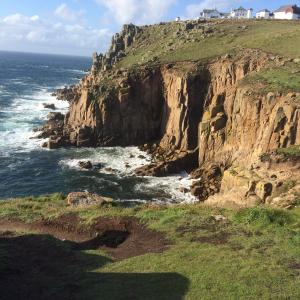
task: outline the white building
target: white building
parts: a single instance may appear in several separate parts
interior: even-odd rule
[[[208,19],[221,18],[221,13],[217,11],[219,10],[213,9],[204,9],[200,14],[200,18]]]
[[[271,14],[269,10],[265,9],[262,10],[256,13],[256,18],[259,19],[269,19],[271,16]]]
[[[282,19],[292,20],[296,20],[300,19],[300,7],[299,7],[296,5],[287,5],[281,7],[275,11],[274,12],[274,18],[284,20]]]
[[[253,17],[253,9],[246,9],[242,7],[240,7],[237,9],[232,10],[230,14],[230,18],[245,19],[252,19]]]

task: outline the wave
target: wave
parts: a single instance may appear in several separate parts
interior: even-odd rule
[[[63,169],[66,168],[76,170],[82,172],[90,172],[81,169],[79,166],[79,161],[90,161],[94,164],[102,163],[104,166],[99,172],[103,174],[111,174],[119,178],[133,177],[138,178],[134,172],[135,169],[151,162],[151,157],[146,153],[141,151],[136,147],[128,147],[124,148],[120,147],[115,147],[113,148],[101,148],[90,150],[81,149],[82,153],[77,152],[79,157],[70,159],[64,159],[59,162],[59,164]],[[151,201],[166,203],[194,203],[199,201],[189,192],[185,193],[181,191],[185,189],[189,189],[192,183],[192,179],[185,173],[167,177],[145,177],[134,185],[133,198],[139,194],[144,194],[151,195],[153,200]],[[149,201],[149,200],[137,198],[139,199],[130,199],[134,202],[140,202]],[[93,178],[94,182],[96,180],[94,176]]]
[[[54,104],[59,112],[66,112],[69,106],[68,102],[58,100],[49,93],[47,89],[44,88],[39,90],[32,95],[28,94],[21,97],[16,97],[11,100],[11,105],[1,109],[1,113],[5,116],[1,121],[0,134],[0,152],[1,154],[17,152],[27,152],[40,147],[41,140],[31,139],[33,136],[33,128],[42,124],[50,110],[44,108],[43,103]]]

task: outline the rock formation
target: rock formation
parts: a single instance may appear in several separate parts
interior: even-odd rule
[[[283,147],[300,143],[300,106],[293,100],[297,95],[292,94],[286,95],[272,93],[264,94],[258,93],[243,80],[247,75],[260,70],[271,60],[280,63],[280,58],[272,56],[259,50],[250,50],[244,49],[234,55],[224,55],[206,63],[192,62],[179,62],[172,64],[158,64],[141,66],[137,69],[122,69],[113,67],[125,54],[127,48],[131,46],[141,29],[133,25],[127,25],[121,34],[114,35],[111,47],[107,54],[94,54],[92,70],[78,85],[64,94],[73,96],[69,112],[65,118],[58,145],[91,146],[122,146],[135,145],[140,146],[146,144],[143,148],[153,154],[154,161],[151,165],[138,169],[136,174],[161,176],[182,171],[195,171],[191,174],[196,180],[192,188],[193,192],[201,201],[221,191],[230,175],[227,170],[232,166],[239,165],[240,171],[250,167],[263,153]],[[259,180],[252,188],[256,195],[263,201],[272,193],[270,185]],[[59,138],[55,135],[49,142],[49,147]]]
[[[115,34],[112,38],[111,46],[109,50],[105,55],[101,54],[93,53],[93,62],[91,72],[94,75],[99,72],[108,70],[112,68],[112,66],[125,56],[126,56],[125,51],[134,41],[137,35],[140,31],[139,27],[132,24],[127,24],[129,25],[124,25],[123,30],[119,35],[119,33]]]

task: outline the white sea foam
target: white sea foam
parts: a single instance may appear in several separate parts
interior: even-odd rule
[[[38,124],[45,120],[49,110],[43,107],[43,103],[53,104],[57,107],[57,111],[66,112],[68,108],[68,102],[60,101],[54,97],[45,89],[41,89],[32,95],[26,95],[14,99],[11,105],[0,111],[6,115],[5,119],[5,123],[1,124],[0,139],[0,151],[2,155],[14,152],[27,152],[39,147],[42,140],[30,139],[34,135],[32,131],[33,124]]]
[[[99,171],[102,173],[113,174],[119,177],[130,177],[135,176],[134,170],[139,167],[151,163],[151,157],[137,148],[135,147],[128,147],[124,148],[120,147],[115,147],[113,148],[100,148],[83,152],[81,158],[68,159],[62,160],[58,163],[64,168],[69,168],[82,171],[79,166],[79,161],[90,161],[94,164],[100,163],[104,164],[104,168]],[[192,203],[197,202],[197,199],[189,193],[183,193],[181,189],[189,189],[192,182],[187,173],[185,173],[174,176],[164,177],[147,177],[140,183],[136,184],[134,189],[137,193],[140,192],[153,195],[153,201],[167,203]],[[132,201],[137,202],[142,202],[146,200],[142,199],[129,199]]]

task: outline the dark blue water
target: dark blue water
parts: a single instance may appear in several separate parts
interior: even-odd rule
[[[68,108],[68,103],[56,100],[51,94],[57,88],[76,83],[82,78],[91,65],[91,59],[79,57],[28,54],[0,52],[0,199],[23,196],[47,194],[57,192],[67,193],[73,191],[88,191],[122,200],[163,201],[180,201],[192,199],[189,195],[183,195],[178,191],[179,187],[188,185],[187,180],[181,180],[177,177],[167,178],[141,178],[134,176],[133,170],[137,167],[148,162],[149,158],[143,159],[137,158],[141,153],[135,147],[127,148],[70,149],[46,150],[41,148],[41,140],[31,139],[33,128],[42,124],[50,110],[43,108],[43,103],[53,103],[61,112],[66,112]],[[84,171],[79,169],[78,164],[79,160],[91,160],[92,162],[105,164],[105,168],[99,171]]]

